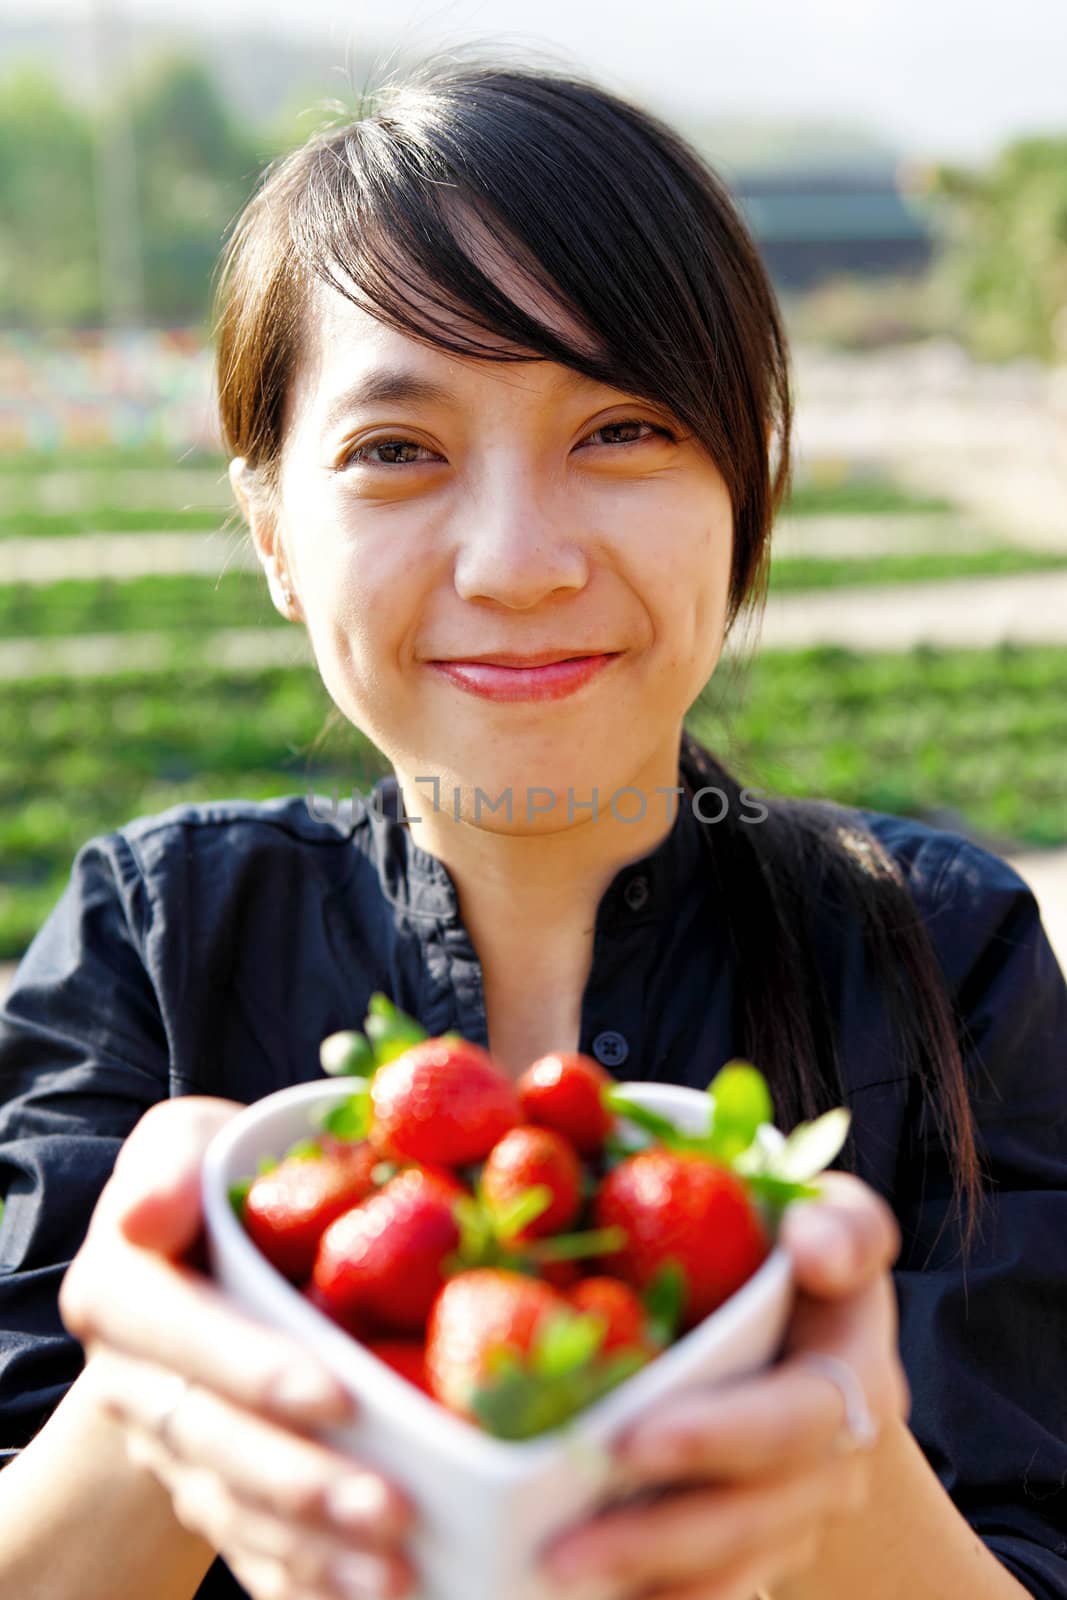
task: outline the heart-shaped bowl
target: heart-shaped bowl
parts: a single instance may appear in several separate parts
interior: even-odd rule
[[[611,1441],[627,1426],[681,1392],[750,1375],[771,1363],[779,1351],[793,1301],[790,1258],[776,1245],[755,1275],[720,1308],[611,1392],[552,1432],[519,1443],[497,1439],[435,1403],[318,1311],[267,1261],[244,1231],[230,1204],[229,1186],[255,1172],[262,1156],[281,1157],[292,1144],[318,1131],[315,1116],[352,1093],[351,1082],[326,1078],[278,1091],[246,1107],[217,1133],[204,1156],[201,1191],[210,1259],[217,1282],[249,1313],[293,1336],[339,1378],[359,1402],[356,1422],[323,1432],[321,1439],[386,1474],[410,1496],[419,1513],[409,1549],[419,1575],[419,1600],[550,1600],[555,1590],[538,1576],[535,1557],[552,1536],[627,1489],[610,1458]],[[677,1086],[628,1082],[619,1087],[627,1096],[694,1134],[708,1130],[709,1095]],[[641,1141],[646,1137],[620,1118],[621,1131]]]

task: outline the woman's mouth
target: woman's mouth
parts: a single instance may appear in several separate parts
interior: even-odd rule
[[[427,663],[459,688],[478,696],[499,701],[531,701],[560,699],[574,692],[594,677],[622,653],[616,652],[580,656],[537,666],[516,666],[460,660],[432,661]]]

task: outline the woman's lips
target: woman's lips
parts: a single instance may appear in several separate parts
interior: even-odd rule
[[[508,667],[463,661],[432,661],[428,664],[466,692],[498,701],[532,701],[560,699],[574,692],[616,659],[619,653],[584,656],[536,667]]]

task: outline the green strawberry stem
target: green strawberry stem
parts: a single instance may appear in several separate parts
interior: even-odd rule
[[[532,1242],[525,1247],[527,1254],[537,1263],[573,1260],[615,1253],[625,1248],[628,1238],[625,1228],[614,1226],[603,1229],[557,1235]]]
[[[537,1184],[526,1189],[507,1205],[502,1207],[494,1207],[485,1194],[480,1184],[477,1196],[488,1214],[492,1231],[498,1241],[506,1244],[512,1241],[518,1233],[550,1207],[553,1199],[552,1190],[545,1184]]]
[[[645,1309],[649,1336],[657,1345],[666,1346],[674,1341],[684,1311],[687,1289],[684,1271],[678,1261],[672,1258],[663,1263],[641,1297]]]
[[[228,1191],[229,1202],[239,1221],[243,1222],[245,1205],[249,1191],[254,1181],[254,1177],[246,1177],[230,1185]]]
[[[352,1080],[362,1085],[354,1093],[327,1110],[318,1114],[315,1119],[321,1129],[337,1138],[357,1141],[366,1137],[369,1129],[372,1109],[368,1079]]]
[[[365,1033],[374,1057],[375,1066],[378,1067],[403,1054],[414,1045],[429,1037],[427,1031],[413,1017],[402,1011],[379,990],[371,996],[364,1024]]]
[[[369,1076],[374,1070],[374,1055],[364,1034],[351,1030],[347,1030],[332,1034],[323,1040],[320,1046],[320,1061],[323,1071],[330,1076]]]
[[[363,1031],[345,1030],[329,1035],[320,1046],[320,1061],[324,1072],[331,1076],[354,1076],[370,1078],[377,1068],[428,1037],[427,1031],[412,1017],[398,1008],[383,992],[375,991],[370,998]]]

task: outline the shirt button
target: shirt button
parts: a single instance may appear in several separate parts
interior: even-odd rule
[[[640,910],[648,900],[649,892],[649,886],[647,878],[643,876],[637,876],[629,881],[624,891],[624,899],[627,906],[634,911]]]
[[[592,1044],[592,1051],[598,1062],[607,1067],[614,1067],[622,1064],[628,1058],[629,1048],[626,1038],[620,1033],[613,1030],[606,1030],[597,1035]]]

